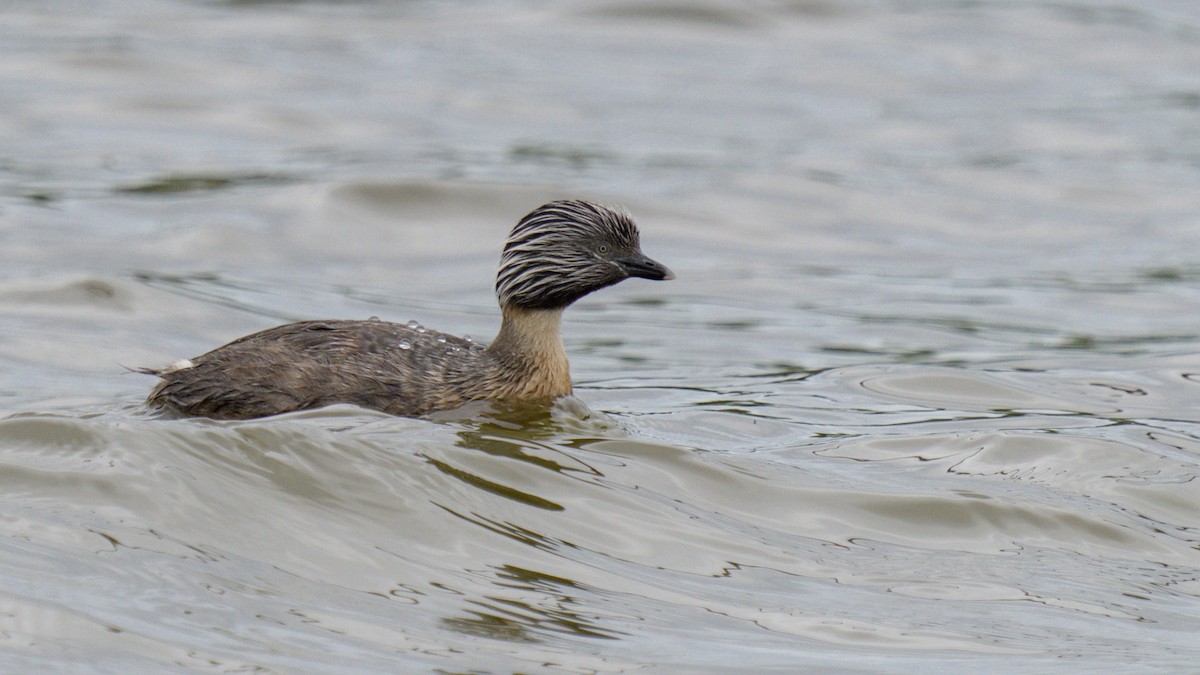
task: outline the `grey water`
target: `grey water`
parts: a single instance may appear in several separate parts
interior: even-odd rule
[[[923,0],[341,2],[241,0],[0,3],[0,669],[9,672],[1050,672],[1187,672],[1200,662],[1200,6],[1188,0],[970,2]],[[531,418],[476,407],[423,419],[396,418],[346,406],[239,423],[165,418],[142,405],[153,380],[127,368],[163,365],[290,319],[383,317],[487,341],[499,321],[491,287],[500,245],[512,222],[543,201],[569,195],[626,206],[642,226],[644,249],[678,274],[671,283],[628,282],[585,299],[565,314],[576,395]]]

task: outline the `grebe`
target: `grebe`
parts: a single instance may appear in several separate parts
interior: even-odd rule
[[[642,254],[638,229],[629,214],[585,201],[571,200],[547,203],[522,218],[507,237],[494,285],[502,313],[501,329],[489,347],[426,329],[413,322],[401,324],[377,320],[302,321],[248,335],[207,353],[163,368],[140,371],[163,378],[147,398],[150,404],[176,410],[187,415],[224,419],[248,419],[345,402],[402,416],[417,416],[479,400],[546,401],[572,393],[569,365],[560,334],[562,310],[585,295],[634,276],[658,281],[675,278],[666,267]]]

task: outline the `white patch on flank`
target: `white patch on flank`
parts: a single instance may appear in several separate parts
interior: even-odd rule
[[[161,371],[164,374],[171,373],[191,368],[195,365],[190,359],[182,359],[171,364]]]

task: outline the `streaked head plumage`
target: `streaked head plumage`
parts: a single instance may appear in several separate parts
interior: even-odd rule
[[[496,291],[501,305],[532,309],[562,309],[587,294],[634,276],[657,280],[674,278],[670,270],[641,253],[638,229],[631,216],[624,211],[581,200],[563,200],[548,203],[532,211],[519,221],[507,238],[497,274]]]

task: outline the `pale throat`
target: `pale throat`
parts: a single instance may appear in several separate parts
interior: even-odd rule
[[[521,309],[514,307],[502,307],[502,327],[490,349],[508,366],[519,370],[522,378],[519,395],[535,397],[554,397],[570,394],[572,390],[568,361],[561,336],[562,309],[540,310]]]

